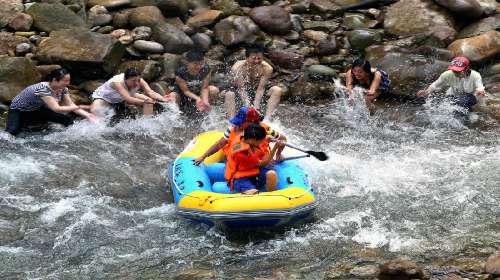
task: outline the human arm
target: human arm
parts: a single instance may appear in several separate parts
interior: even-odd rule
[[[350,94],[352,93],[353,85],[352,73],[351,71],[353,70],[348,70],[346,73],[346,87],[348,91],[348,94]]]
[[[83,109],[88,107],[88,105],[83,105],[79,106],[75,105],[69,94],[65,94],[62,98],[63,101],[66,106],[76,106],[79,108],[78,109],[71,111],[74,113],[86,118],[87,119],[92,122],[95,122],[97,119],[96,115],[85,110]]]
[[[376,71],[374,75],[374,78],[366,94],[369,95],[375,95],[379,88],[381,80],[381,73],[378,71]]]
[[[126,103],[131,104],[138,105],[142,105],[146,103],[154,103],[154,100],[146,96],[142,95],[136,94],[136,96],[130,96],[129,92],[127,91],[121,83],[117,82],[112,82],[111,85],[122,97]]]
[[[233,84],[236,88],[237,93],[239,94],[242,99],[243,103],[243,105],[249,107],[250,105],[250,101],[246,91],[246,86],[245,88],[244,81],[249,78],[243,73],[242,68],[244,64],[245,61],[237,61],[232,67],[230,73],[230,75],[233,79]]]
[[[204,161],[204,159],[214,154],[221,149],[226,145],[228,140],[223,137],[222,137],[207,150],[203,155],[199,157],[195,160],[194,164],[197,165],[202,164],[200,163]]]
[[[70,103],[72,104],[68,104],[62,105],[64,106],[59,105],[58,101],[52,96],[41,96],[41,98],[50,110],[51,110],[58,113],[62,113],[71,112],[79,109],[79,107],[72,102]],[[68,95],[69,94],[65,94],[64,96]]]
[[[189,88],[185,80],[178,76],[176,76],[175,79],[176,83],[179,87],[182,92],[182,94],[186,95],[187,97],[194,100],[198,109],[201,111],[205,111],[206,105],[203,101],[201,97],[192,92]]]
[[[203,80],[202,85],[201,91],[201,95],[203,102],[209,106],[210,109],[209,96],[209,86],[211,78],[211,71],[209,71],[209,72]]]
[[[479,73],[477,73],[477,76],[475,80],[475,95],[478,96],[484,96],[486,95],[485,88],[482,82],[482,79]]]
[[[143,79],[141,77],[140,81],[140,85],[146,95],[154,100],[160,101],[163,102],[168,102],[172,100],[167,96],[163,96],[151,89],[151,88],[147,82]]]
[[[261,101],[263,96],[265,92],[265,88],[272,74],[273,70],[272,66],[268,65],[270,64],[265,63],[263,68],[263,72],[258,85],[256,92],[254,103],[254,108],[259,111]]]
[[[444,73],[440,75],[440,77],[425,89],[417,92],[417,96],[422,97],[424,97],[430,94],[435,91],[440,89],[446,84],[446,80],[445,76],[446,72],[444,72]]]
[[[269,153],[264,156],[257,164],[257,167],[262,168],[260,167],[265,167],[271,162],[275,155],[278,150],[279,149],[283,147],[283,144],[279,143],[281,142],[276,142],[275,144]]]

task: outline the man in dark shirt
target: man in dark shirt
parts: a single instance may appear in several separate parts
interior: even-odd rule
[[[219,90],[216,86],[210,85],[211,73],[210,67],[204,63],[204,57],[203,53],[196,51],[189,51],[185,56],[188,65],[180,67],[176,72],[176,76],[175,80],[174,91],[169,94],[169,97],[176,100],[179,106],[182,111],[191,113],[196,111],[207,112],[211,110],[210,100],[216,100]]]

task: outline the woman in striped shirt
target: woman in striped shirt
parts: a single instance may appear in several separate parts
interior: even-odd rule
[[[73,118],[65,113],[73,112],[86,118],[91,121],[95,121],[95,115],[84,110],[87,106],[79,106],[75,105],[71,98],[67,87],[70,83],[70,74],[66,69],[62,68],[51,71],[47,78],[48,81],[42,82],[29,86],[20,92],[13,100],[10,106],[7,121],[6,131],[13,135],[17,135],[21,131],[22,127],[29,125],[30,123],[43,121],[59,123],[68,126],[73,124]],[[61,100],[64,105],[60,105]]]

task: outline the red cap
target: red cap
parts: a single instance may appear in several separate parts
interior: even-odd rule
[[[450,67],[449,65],[448,70],[456,71],[459,72],[463,71],[469,67],[470,63],[469,59],[468,59],[465,57],[455,57],[451,62]]]
[[[250,107],[247,112],[246,121],[249,122],[258,122],[262,119],[260,119],[260,115],[258,111],[254,108]]]

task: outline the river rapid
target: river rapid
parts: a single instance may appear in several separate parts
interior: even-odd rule
[[[289,142],[312,150],[325,151],[331,159],[322,163],[311,158],[300,160],[318,194],[320,202],[313,221],[272,232],[227,233],[177,217],[174,204],[166,193],[166,167],[197,133],[207,130],[223,130],[227,125],[220,111],[211,113],[202,121],[191,121],[171,107],[156,117],[122,121],[113,127],[81,121],[68,128],[51,126],[51,132],[35,132],[16,139],[0,131],[0,279],[171,279],[184,271],[210,271],[209,277],[220,279],[236,279],[244,277],[270,277],[278,272],[287,279],[324,279],[329,268],[341,262],[356,264],[374,263],[403,254],[428,266],[448,260],[462,258],[482,260],[500,246],[500,124],[479,113],[463,116],[453,112],[453,106],[445,104],[419,105],[384,104],[371,118],[360,104],[352,107],[342,100],[321,105],[281,105],[271,126],[288,136]],[[289,155],[300,154],[292,150]]]

